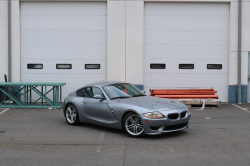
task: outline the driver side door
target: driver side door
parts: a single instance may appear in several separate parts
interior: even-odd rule
[[[85,93],[83,106],[82,111],[83,114],[86,119],[87,122],[100,125],[104,125],[106,124],[108,120],[107,115],[108,109],[109,111],[108,103],[106,99],[103,94],[101,89],[97,87],[87,87],[83,89]],[[104,99],[103,100],[97,99],[94,98],[94,95],[100,95],[104,97]]]

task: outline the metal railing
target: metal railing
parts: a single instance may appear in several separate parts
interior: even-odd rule
[[[29,82],[31,83],[15,82],[0,82],[0,108],[62,108],[62,86],[66,85],[66,83],[35,83]],[[17,90],[16,87],[20,87]]]

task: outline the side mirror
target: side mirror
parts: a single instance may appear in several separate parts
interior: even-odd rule
[[[100,95],[94,95],[93,98],[103,100],[103,97]]]
[[[145,94],[145,91],[143,90],[140,91],[144,94]]]

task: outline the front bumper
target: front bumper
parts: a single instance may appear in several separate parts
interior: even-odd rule
[[[188,128],[188,121],[190,120],[191,114],[189,110],[184,118],[180,118],[180,115],[178,119],[174,120],[168,119],[166,115],[164,118],[158,119],[153,119],[147,118],[142,114],[140,115],[144,129],[144,133],[148,135],[157,135],[168,132],[172,132],[182,130],[186,128]],[[169,112],[173,113],[174,112],[179,113],[183,110],[172,110]]]

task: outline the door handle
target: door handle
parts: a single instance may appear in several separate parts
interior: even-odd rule
[[[250,81],[250,75],[248,75],[248,81]]]
[[[83,102],[83,104],[86,104],[86,102]]]

